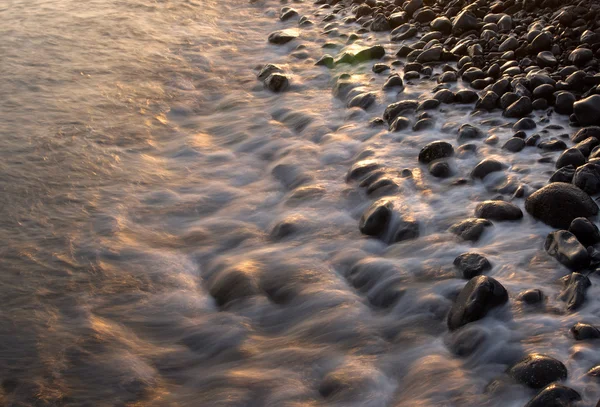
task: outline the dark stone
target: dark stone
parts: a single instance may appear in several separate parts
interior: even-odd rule
[[[580,151],[584,157],[589,157],[591,153],[596,146],[600,145],[600,141],[596,138],[592,137],[588,137],[588,138],[578,143],[574,146],[574,148]]]
[[[532,54],[536,55],[540,52],[549,50],[552,46],[553,39],[551,34],[547,32],[543,32],[536,36],[532,41],[530,46]]]
[[[536,128],[536,124],[534,120],[530,118],[523,118],[519,120],[513,125],[512,130],[515,132],[522,130],[531,130]]]
[[[372,172],[380,168],[381,166],[380,164],[371,160],[367,160],[363,161],[360,161],[356,163],[351,167],[346,176],[346,181],[348,182],[353,181],[360,180]]]
[[[590,162],[577,168],[572,182],[573,184],[585,192],[590,195],[594,195],[600,192],[600,164]]]
[[[575,133],[571,138],[574,143],[578,143],[585,140],[590,137],[593,137],[600,140],[600,127],[596,126],[589,126],[591,127],[586,127],[582,128]]]
[[[362,93],[352,98],[347,104],[347,108],[358,107],[362,109],[367,110],[376,100],[376,95],[373,93]]]
[[[504,147],[501,148],[514,153],[522,151],[525,147],[526,146],[525,141],[521,138],[516,137],[512,137],[502,146]]]
[[[508,294],[505,288],[499,282],[492,278],[485,276],[476,276],[469,281],[462,289],[452,307],[448,315],[447,323],[450,330],[453,331],[465,325],[483,318],[487,315],[489,311],[508,302]]]
[[[477,102],[475,107],[478,109],[491,110],[497,107],[499,102],[500,98],[497,94],[492,91],[486,91]]]
[[[519,99],[519,97],[516,93],[512,92],[507,92],[502,95],[502,96],[500,100],[500,106],[502,109],[506,109],[514,103]]]
[[[454,94],[454,99],[455,103],[462,104],[467,104],[474,103],[478,100],[478,96],[476,92],[470,90],[464,89],[460,90]]]
[[[230,267],[213,273],[207,281],[208,290],[210,294],[215,300],[220,307],[226,306],[235,301],[252,296],[259,295],[261,291],[258,286],[256,276],[244,268],[234,267]]]
[[[550,183],[560,182],[561,183],[571,183],[573,178],[575,174],[575,168],[571,165],[563,167],[558,170],[550,177],[549,182]]]
[[[521,293],[517,296],[517,300],[524,302],[531,305],[539,303],[544,299],[544,295],[542,291],[538,289],[531,289],[525,291]]]
[[[586,218],[582,217],[573,220],[569,228],[569,232],[571,232],[584,247],[588,247],[600,242],[600,232],[597,226]]]
[[[400,117],[396,117],[388,129],[392,132],[397,132],[409,128],[411,123],[409,119],[403,116],[398,116]]]
[[[591,325],[579,322],[574,325],[570,330],[575,340],[581,340],[596,339],[600,338],[600,330],[597,328]]]
[[[428,144],[422,148],[419,154],[418,159],[420,163],[428,164],[435,160],[450,157],[454,154],[454,150],[451,144],[444,141],[435,141]]]
[[[533,110],[539,111],[540,110],[546,110],[549,106],[549,104],[547,100],[545,99],[536,99],[532,102],[532,106]]]
[[[475,217],[498,221],[503,221],[520,220],[523,216],[521,209],[517,206],[511,203],[503,201],[485,201],[478,204],[475,211]]]
[[[333,68],[335,65],[334,58],[330,55],[326,54],[320,58],[315,64],[315,65],[320,66],[325,66],[328,68]]]
[[[377,15],[376,15],[372,22],[370,27],[371,31],[377,32],[388,31],[392,28],[391,27],[388,20],[384,14],[379,14]]]
[[[444,161],[438,161],[431,163],[429,166],[429,170],[430,174],[437,178],[446,178],[452,175],[452,172],[448,163]]]
[[[379,45],[374,46],[363,49],[355,54],[353,59],[355,63],[363,62],[369,60],[377,59],[381,59],[385,54],[385,50],[383,46]]]
[[[573,273],[570,275],[565,277],[563,280],[565,284],[565,289],[560,293],[559,298],[567,303],[567,311],[575,311],[581,307],[585,301],[587,289],[591,286],[591,282],[585,275],[578,273]]]
[[[492,266],[490,262],[483,256],[479,254],[475,253],[464,253],[455,258],[453,264],[461,273],[464,279],[470,279],[474,277],[482,274],[487,271],[491,270]]]
[[[453,34],[460,34],[478,28],[479,22],[477,18],[474,14],[467,10],[464,10],[458,14],[455,18],[453,22],[452,29]]]
[[[525,407],[568,407],[572,406],[574,402],[581,400],[579,393],[572,389],[556,383],[552,383],[546,387],[526,404]]]
[[[460,357],[467,357],[475,352],[484,342],[488,336],[486,331],[475,325],[467,326],[450,336],[450,339],[448,345],[449,350],[454,354]]]
[[[405,23],[391,31],[391,41],[402,41],[414,37],[418,31],[417,27],[412,24]]]
[[[557,93],[555,98],[554,109],[557,113],[566,115],[570,115],[573,111],[573,106],[576,101],[576,97],[571,93],[566,91],[562,91]]]
[[[594,201],[585,192],[573,185],[565,183],[556,182],[545,186],[528,197],[526,201],[526,211],[536,218],[553,227],[566,229],[576,217],[590,217],[595,216],[598,212],[598,207]]]
[[[385,90],[391,89],[395,87],[403,87],[404,85],[403,81],[399,74],[393,74],[388,77],[382,88]]]
[[[573,50],[567,59],[574,64],[573,65],[580,67],[584,66],[586,64],[594,58],[594,54],[590,49],[586,48],[578,48]]]
[[[539,354],[531,354],[511,367],[507,373],[516,381],[529,387],[536,389],[542,388],[553,382],[566,380],[568,372],[564,364],[558,360],[548,356]]]
[[[545,140],[540,142],[537,146],[539,148],[545,151],[562,151],[566,149],[567,147],[566,143],[564,141],[556,139],[553,139],[549,140]]]
[[[430,27],[432,31],[442,32],[444,34],[449,34],[452,30],[452,22],[446,17],[443,16],[435,18],[430,24]]]
[[[273,44],[282,45],[287,43],[297,38],[299,36],[295,32],[288,30],[283,30],[277,31],[271,33],[268,37],[268,41]]]
[[[432,20],[436,18],[436,14],[432,9],[425,7],[418,10],[417,11],[413,16],[414,20],[422,24],[431,22]]]
[[[269,75],[265,81],[265,86],[270,90],[274,92],[281,92],[285,90],[289,87],[289,81],[286,75],[279,73],[274,73]]]
[[[478,241],[487,228],[493,226],[492,222],[486,219],[470,218],[463,221],[457,223],[451,226],[449,230],[453,233],[458,236],[464,240],[471,241]]]
[[[427,110],[431,110],[437,108],[440,104],[440,102],[436,99],[426,99],[419,103],[419,105],[416,110],[419,111]]]
[[[532,106],[531,100],[528,96],[523,96],[515,102],[506,108],[504,112],[504,116],[511,118],[520,118],[525,116],[531,113],[533,109]]]
[[[408,111],[414,112],[418,106],[418,102],[415,100],[401,100],[403,101],[396,102],[389,105],[386,108],[383,115],[383,119],[389,123],[393,122],[395,118]]]
[[[500,162],[494,159],[485,159],[478,164],[471,173],[471,177],[477,179],[483,179],[489,174],[493,172],[502,171],[504,167]]]
[[[556,163],[556,168],[559,169],[571,165],[576,168],[586,163],[586,158],[581,152],[581,151],[575,148],[571,148],[564,151],[559,157]]]
[[[547,236],[544,247],[548,254],[557,259],[562,264],[574,271],[587,267],[590,262],[590,258],[586,249],[577,239],[573,234],[565,230],[560,230],[558,231],[552,232]]]
[[[384,234],[388,226],[388,224],[392,216],[392,204],[388,201],[382,200],[374,203],[362,216],[359,223],[359,228],[362,233],[369,236],[380,236]]]
[[[377,63],[373,65],[372,70],[375,73],[382,73],[390,69],[391,68],[387,65],[382,63]]]
[[[458,135],[457,139],[460,141],[478,139],[483,138],[484,134],[482,130],[470,124],[464,124],[459,127],[458,131]]]
[[[600,123],[600,95],[593,95],[583,99],[582,99],[574,103],[573,108],[574,113],[577,118],[578,123],[584,126],[587,126]]]
[[[555,88],[553,85],[549,84],[542,84],[534,88],[532,95],[534,99],[538,99],[538,98],[550,100],[553,98],[555,92]]]
[[[440,101],[441,103],[446,104],[450,104],[454,103],[455,96],[453,92],[451,90],[445,89],[441,89],[434,94],[433,98]]]
[[[419,223],[415,221],[402,220],[399,225],[394,235],[393,242],[397,243],[403,241],[415,239],[419,237],[420,233]]]
[[[542,51],[544,52],[539,52],[537,55],[536,60],[539,66],[543,68],[546,67],[554,67],[558,65],[558,61],[550,51]]]
[[[424,118],[419,120],[415,123],[413,127],[413,131],[418,131],[426,129],[431,128],[434,126],[434,120],[430,118]]]

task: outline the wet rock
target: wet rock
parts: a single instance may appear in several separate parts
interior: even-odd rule
[[[455,96],[453,92],[451,90],[445,89],[441,89],[434,94],[433,98],[439,101],[444,104],[450,104],[454,103]]]
[[[477,179],[484,179],[488,175],[493,172],[502,171],[504,167],[500,162],[494,159],[485,159],[478,164],[471,173],[471,177]]]
[[[571,138],[574,143],[578,143],[583,141],[590,137],[593,137],[600,140],[600,127],[596,126],[590,126],[582,128],[575,133]]]
[[[543,51],[547,51],[551,49],[553,40],[551,34],[547,32],[542,32],[534,38],[530,45],[531,51],[533,54],[537,54]]]
[[[502,109],[506,109],[509,107],[519,99],[519,97],[516,93],[512,92],[506,92],[501,96],[500,101],[500,106]]]
[[[266,64],[260,71],[258,75],[258,79],[262,81],[266,80],[271,74],[276,73],[283,73],[284,71],[280,66],[273,64]]]
[[[554,67],[558,65],[558,61],[550,51],[544,51],[537,54],[536,60],[539,66],[543,68],[546,67]]]
[[[401,220],[399,223],[393,238],[393,242],[396,243],[404,241],[418,238],[420,234],[420,229],[418,221]]]
[[[431,110],[437,108],[440,104],[440,102],[436,99],[427,99],[421,102],[420,102],[416,110],[419,111],[427,110]]]
[[[571,165],[576,168],[584,164],[585,164],[586,160],[585,156],[581,152],[581,151],[575,148],[571,148],[564,151],[559,157],[556,163],[556,168],[559,169]]]
[[[403,116],[399,116],[393,121],[389,128],[390,132],[396,132],[401,131],[410,127],[411,123],[409,119]]]
[[[591,282],[585,275],[578,273],[573,273],[570,275],[565,277],[563,280],[565,284],[565,289],[560,293],[559,298],[567,303],[567,311],[575,311],[581,307],[585,301],[587,289],[591,286]]]
[[[585,247],[591,246],[595,244],[600,242],[600,232],[597,226],[586,218],[581,217],[573,220],[569,228],[569,232],[573,234],[581,244]]]
[[[555,139],[551,139],[549,140],[545,140],[540,142],[537,146],[539,148],[545,151],[562,151],[566,149],[567,147],[565,142],[561,140]]]
[[[460,90],[454,94],[454,102],[460,104],[469,104],[474,103],[478,100],[478,96],[476,92],[470,90],[462,89],[464,90]]]
[[[523,96],[506,108],[504,112],[504,117],[515,118],[521,118],[529,114],[533,111],[531,100],[528,96]]]
[[[579,123],[584,126],[587,126],[600,123],[600,95],[593,95],[586,98],[580,100],[574,103],[573,107],[573,111]]]
[[[453,233],[463,239],[463,240],[472,241],[474,242],[479,240],[487,228],[493,226],[492,222],[486,219],[470,218],[463,221],[457,223],[453,225],[448,230]]]
[[[391,89],[395,87],[403,87],[404,85],[403,81],[399,74],[393,74],[388,77],[388,78],[384,84],[383,87],[384,90],[388,90]]]
[[[549,385],[545,388],[526,404],[525,407],[569,407],[573,405],[572,403],[581,400],[581,396],[575,390],[559,384],[554,383]]]
[[[523,130],[531,130],[536,128],[536,124],[534,120],[530,118],[522,118],[515,123],[512,128],[513,131],[516,132]]]
[[[483,330],[479,327],[475,326],[466,326],[451,336],[448,345],[450,351],[457,356],[462,357],[467,357],[475,352],[484,343],[488,336],[485,330]]]
[[[582,153],[584,157],[589,157],[591,153],[596,146],[600,145],[600,141],[596,138],[592,137],[588,137],[588,138],[578,143],[573,147],[578,150]]]
[[[570,330],[575,340],[583,340],[596,339],[600,338],[600,330],[597,328],[591,325],[579,322],[574,325]]]
[[[495,201],[491,200],[489,201],[485,201],[478,204],[475,211],[475,217],[498,221],[509,221],[522,219],[523,213],[519,207],[511,203],[503,201]]]
[[[387,65],[382,63],[377,63],[373,65],[372,70],[375,73],[382,73],[390,69],[391,68]]]
[[[424,147],[421,150],[418,157],[419,162],[426,164],[428,164],[438,159],[451,157],[455,153],[452,145],[444,141],[435,141],[428,144]]]
[[[325,54],[315,63],[315,65],[320,66],[325,66],[328,68],[333,68],[335,65],[334,59],[331,55]]]
[[[385,50],[383,46],[379,45],[376,45],[371,47],[365,48],[361,50],[354,55],[354,63],[358,63],[370,60],[381,59],[385,54]]]
[[[269,75],[265,81],[265,86],[270,90],[277,93],[284,91],[289,88],[289,81],[286,75],[279,73],[274,73]]]
[[[473,126],[469,124],[462,124],[458,130],[458,135],[457,139],[460,141],[479,139],[484,137],[484,132],[477,127]]]
[[[447,178],[452,175],[452,172],[450,167],[448,163],[444,161],[437,161],[430,164],[428,169],[429,169],[430,174],[437,178]]]
[[[594,54],[590,49],[586,48],[577,48],[571,52],[568,58],[569,62],[573,63],[573,65],[581,67],[586,64],[594,58]]]
[[[417,57],[416,62],[421,63],[426,63],[437,62],[441,59],[443,49],[439,46],[436,46],[431,48],[424,51]]]
[[[520,293],[517,297],[517,301],[521,301],[531,305],[539,303],[543,301],[544,297],[544,295],[542,291],[538,289],[531,289]]]
[[[221,270],[216,271],[208,278],[207,283],[209,293],[215,300],[220,307],[222,307],[244,298],[257,295],[261,292],[259,288],[258,281],[254,272],[241,267],[226,267]]]
[[[573,185],[565,183],[556,182],[545,186],[528,197],[526,201],[526,209],[531,215],[549,225],[558,228],[568,228],[571,223],[575,218],[595,216],[598,212],[598,208],[595,202],[585,192]]]
[[[444,34],[449,34],[452,30],[452,22],[446,17],[441,16],[443,17],[438,17],[431,21],[430,26],[431,30],[434,31],[440,32]]]
[[[529,355],[525,358],[511,367],[507,373],[516,381],[529,387],[536,389],[542,388],[554,382],[559,381],[566,380],[567,376],[567,369],[563,363],[558,360],[548,356],[534,353]]]
[[[560,182],[561,183],[571,183],[575,173],[575,167],[571,165],[563,167],[558,170],[550,177],[549,182],[550,183]]]
[[[372,172],[380,168],[381,166],[380,164],[372,160],[363,160],[365,161],[360,161],[356,163],[351,167],[346,176],[346,182],[360,180],[362,179]]]
[[[476,104],[476,109],[492,110],[498,106],[500,98],[495,92],[491,91],[487,91],[479,99]]]
[[[455,258],[453,264],[461,273],[464,279],[470,279],[474,277],[482,274],[487,271],[491,270],[492,266],[490,262],[483,256],[479,254],[470,252],[468,253],[464,253]]]
[[[375,237],[382,236],[387,229],[390,220],[392,216],[392,211],[393,205],[388,200],[379,200],[372,205],[362,216],[359,222],[359,229],[362,234]]]
[[[458,14],[455,18],[453,22],[452,29],[453,34],[459,34],[478,28],[479,22],[477,18],[474,14],[467,10],[464,10]]]
[[[430,118],[424,118],[419,120],[415,123],[413,127],[413,131],[418,131],[426,129],[431,128],[434,126],[434,120]]]
[[[393,122],[395,118],[399,116],[405,112],[414,112],[418,106],[418,102],[415,100],[403,100],[398,102],[393,103],[387,106],[384,112],[383,117],[384,120],[389,123]]]
[[[282,45],[287,43],[297,38],[299,34],[293,30],[281,30],[277,31],[271,33],[268,37],[268,41],[273,44],[278,45]]]
[[[558,230],[560,231],[551,232],[547,237],[544,246],[549,255],[557,259],[562,264],[574,271],[587,267],[589,265],[590,259],[586,249],[577,239],[573,234],[565,230]]]
[[[294,9],[288,8],[283,8],[280,17],[281,22],[282,21],[286,21],[299,16],[298,12]]]
[[[600,164],[592,163],[588,163],[577,168],[572,182],[576,186],[585,192],[590,195],[594,195],[600,192]]]
[[[417,27],[412,24],[405,23],[391,31],[391,40],[397,42],[405,40],[414,37],[418,32]]]
[[[508,294],[505,288],[499,282],[492,278],[485,276],[478,276],[471,279],[460,292],[449,313],[447,321],[448,328],[453,331],[465,325],[483,318],[487,315],[489,311],[508,302]]]
[[[373,93],[362,93],[352,98],[347,104],[347,108],[358,107],[362,109],[367,110],[376,100],[376,95]]]
[[[384,14],[380,14],[376,15],[372,22],[370,27],[372,31],[377,32],[387,31],[391,28],[388,20]]]
[[[525,148],[526,144],[524,140],[520,138],[515,137],[511,137],[503,146],[502,149],[515,153],[522,151]]]

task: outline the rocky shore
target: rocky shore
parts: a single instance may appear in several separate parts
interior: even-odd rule
[[[369,111],[381,101],[376,92],[365,90],[364,83],[343,72],[344,67],[369,66],[372,77],[388,76],[381,90],[396,94],[396,100],[383,107],[383,115],[371,119],[370,126],[401,135],[433,129],[439,111],[467,108],[471,117],[498,112],[494,124],[511,130],[512,136],[497,148],[510,155],[533,151],[548,153],[541,159],[555,166],[545,185],[499,179],[509,165],[495,158],[484,158],[466,174],[460,174],[454,161],[475,152],[481,144],[496,146],[498,138],[469,123],[459,123],[445,132],[447,137],[421,145],[417,162],[435,180],[451,179],[455,187],[483,183],[492,197],[478,203],[472,216],[452,224],[448,229],[461,242],[476,244],[487,231],[504,222],[518,223],[529,217],[556,229],[538,244],[567,271],[559,298],[564,304],[563,312],[574,313],[585,304],[592,277],[600,268],[600,233],[596,224],[598,211],[596,200],[600,190],[600,9],[598,1],[521,0],[491,1],[394,0],[317,0],[314,4],[314,16],[302,15],[290,4],[282,6],[280,20],[297,22],[298,28],[273,32],[267,40],[276,47],[297,40],[303,27],[321,24],[323,37],[342,39],[348,44],[372,34],[390,33],[386,41],[336,53],[334,44],[325,43],[323,55],[315,64],[332,73],[333,95],[348,108]],[[392,169],[367,155],[351,162],[346,180],[373,201],[357,223],[363,236],[394,245],[422,237],[424,228],[408,207],[396,203],[395,196],[404,193],[397,180],[416,178],[415,169]],[[502,281],[486,275],[494,265],[483,255],[472,250],[455,258],[453,266],[466,283],[455,296],[447,318],[447,330],[457,338],[449,348],[459,356],[468,354],[471,341],[459,332],[490,313],[516,302],[533,307],[546,301],[546,294],[536,287],[522,292],[508,292]],[[577,391],[562,384],[570,374],[563,362],[544,354],[530,353],[517,363],[507,366],[505,376],[490,384],[490,388],[500,388],[507,383],[519,383],[534,390],[527,407],[593,405],[598,400],[583,400]],[[269,91],[284,92],[294,83],[282,67],[267,63],[257,76]],[[572,341],[590,341],[600,337],[599,329],[583,321],[563,328],[571,331]],[[383,309],[392,307],[402,294],[392,285],[369,297],[373,306]],[[414,96],[411,86],[428,86],[432,96]],[[549,123],[554,115],[564,115],[568,128]],[[587,375],[597,377],[600,366],[591,367]],[[346,35],[339,28],[351,27],[355,33]],[[559,137],[547,136],[559,131]]]

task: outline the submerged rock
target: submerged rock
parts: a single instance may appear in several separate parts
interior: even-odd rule
[[[525,407],[570,407],[572,403],[581,400],[580,394],[574,390],[565,386],[554,383],[546,387],[525,405]]]
[[[361,232],[366,235],[375,237],[383,235],[387,229],[390,220],[392,216],[392,203],[386,200],[381,200],[374,203],[362,216],[359,222],[359,228]]]
[[[499,221],[520,220],[523,216],[521,209],[517,206],[511,203],[503,201],[485,201],[477,205],[475,212],[476,217]]]
[[[488,259],[481,255],[477,253],[468,252],[470,253],[464,253],[455,258],[453,264],[461,273],[464,279],[470,279],[474,277],[482,274],[487,271],[491,270],[492,266]]]
[[[438,159],[450,157],[454,154],[454,150],[451,144],[444,141],[435,141],[428,144],[422,148],[419,154],[418,158],[419,162],[424,164],[428,164]]]
[[[600,330],[597,328],[591,325],[579,322],[574,325],[570,330],[575,340],[581,340],[596,339],[600,338]]]
[[[580,308],[583,304],[585,302],[587,289],[592,285],[589,278],[579,273],[572,273],[572,274],[564,278],[565,288],[560,294],[559,298],[567,303],[567,311],[574,311]]]
[[[548,254],[557,259],[562,264],[574,271],[582,269],[588,266],[590,261],[590,258],[586,249],[576,238],[573,234],[565,230],[560,230],[551,233],[547,236],[544,247]]]
[[[484,318],[491,309],[505,304],[508,300],[508,294],[505,288],[499,282],[492,278],[485,276],[478,276],[471,279],[460,292],[448,315],[447,323],[450,330],[453,331],[467,324]]]
[[[451,226],[449,230],[464,240],[471,241],[478,241],[487,228],[493,226],[492,222],[486,219],[470,218],[463,221],[457,223]]]

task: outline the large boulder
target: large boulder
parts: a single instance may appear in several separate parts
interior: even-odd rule
[[[572,181],[573,184],[585,192],[590,195],[594,195],[600,192],[600,164],[590,162],[577,168]]]
[[[505,288],[499,282],[492,278],[485,276],[478,276],[471,279],[460,292],[449,313],[447,321],[448,328],[453,331],[467,324],[484,318],[491,309],[505,304],[508,300],[508,294]]]
[[[574,103],[573,108],[574,113],[578,121],[581,125],[586,126],[600,123],[600,95],[593,95],[586,98],[580,100]]]
[[[582,217],[590,217],[595,216],[598,212],[598,207],[588,194],[571,184],[556,182],[548,185],[535,192],[527,198],[525,206],[528,213],[547,224],[556,228],[567,229],[575,218]]]

